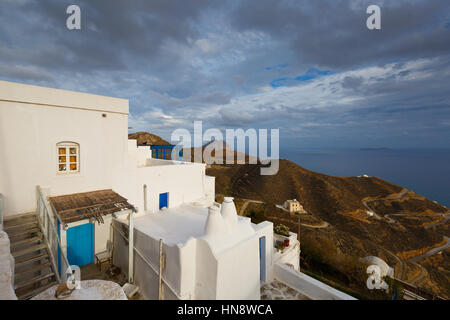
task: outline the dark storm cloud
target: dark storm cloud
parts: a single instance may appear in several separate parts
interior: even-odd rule
[[[243,1],[235,10],[232,16],[234,24],[238,30],[260,30],[269,34],[276,38],[282,38],[289,42],[299,61],[340,70],[350,67],[393,59],[420,58],[450,53],[450,30],[444,27],[450,16],[450,3],[446,0],[414,1],[351,1],[343,0],[327,1],[323,0],[309,1],[282,1],[260,0],[256,9],[252,1]],[[366,26],[366,7],[372,4],[379,4],[381,8],[381,30],[377,31],[368,30]]]
[[[2,13],[2,26],[15,25],[16,28],[3,28],[4,41],[16,44],[21,44],[22,49],[30,48],[41,38],[52,42],[52,47],[48,49],[44,45],[29,53],[21,52],[18,57],[25,61],[31,61],[45,67],[66,68],[73,67],[86,70],[93,68],[100,69],[120,69],[140,63],[145,59],[150,62],[155,59],[168,62],[160,48],[169,41],[180,42],[186,44],[188,40],[196,38],[195,21],[201,13],[208,10],[210,2],[200,0],[184,6],[185,1],[165,0],[154,0],[150,1],[136,0],[132,2],[116,0],[110,1],[75,1],[81,8],[82,18],[82,31],[69,31],[65,26],[67,17],[66,10],[74,1],[54,1],[26,1],[22,5],[8,6],[9,2],[3,4]],[[177,55],[172,55],[170,59],[177,59]],[[46,51],[53,51],[49,56]]]
[[[397,145],[418,141],[425,145],[446,145],[443,137],[450,134],[450,96],[448,84],[450,80],[450,2],[446,0],[351,1],[347,0],[263,0],[253,1],[99,0],[2,0],[0,4],[0,79],[114,96],[130,99],[130,124],[136,130],[154,130],[168,138],[172,129],[183,127],[190,128],[193,120],[204,120],[205,126],[282,128],[281,137],[306,137],[318,145],[333,144],[335,136],[351,145],[366,138],[388,140]],[[71,31],[66,28],[66,9],[71,3],[81,6],[82,30]],[[369,4],[380,4],[382,30],[369,31],[366,27],[366,9]],[[406,138],[402,132],[410,132]]]

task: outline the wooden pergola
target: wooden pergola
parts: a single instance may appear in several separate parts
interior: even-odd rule
[[[58,196],[48,198],[53,208],[55,214],[63,224],[66,224],[86,219],[94,219],[100,223],[104,223],[103,216],[106,215],[125,210],[137,211],[132,205],[128,203],[127,199],[121,196],[109,188],[108,190],[102,190]]]

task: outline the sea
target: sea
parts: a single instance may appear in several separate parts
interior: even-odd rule
[[[291,148],[280,149],[280,157],[291,161],[305,168],[313,171],[335,176],[358,176],[362,175],[375,176],[407,188],[440,204],[450,208],[450,149],[389,149],[385,148],[375,149],[337,149]]]

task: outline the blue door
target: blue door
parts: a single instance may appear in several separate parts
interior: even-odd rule
[[[159,209],[162,209],[164,207],[168,208],[168,194],[167,192],[165,193],[161,193],[159,196]]]
[[[265,257],[266,259],[265,253],[266,255],[266,237],[264,236],[260,238],[259,239],[259,248],[260,268],[260,281],[265,281],[266,264]]]
[[[79,226],[69,228],[67,231],[67,256],[68,260],[71,265],[83,266],[85,265],[94,263],[94,225],[90,223],[87,223]]]

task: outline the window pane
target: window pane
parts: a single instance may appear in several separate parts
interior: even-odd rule
[[[70,156],[70,162],[77,162],[77,157],[75,156]]]
[[[58,148],[58,153],[61,155],[66,154],[66,148]]]
[[[59,167],[59,171],[66,171],[66,165],[64,164],[60,164]]]
[[[66,163],[66,156],[59,156],[59,163]]]
[[[77,154],[77,148],[70,148],[70,154]]]
[[[77,170],[77,164],[70,164],[70,170],[73,171]]]

